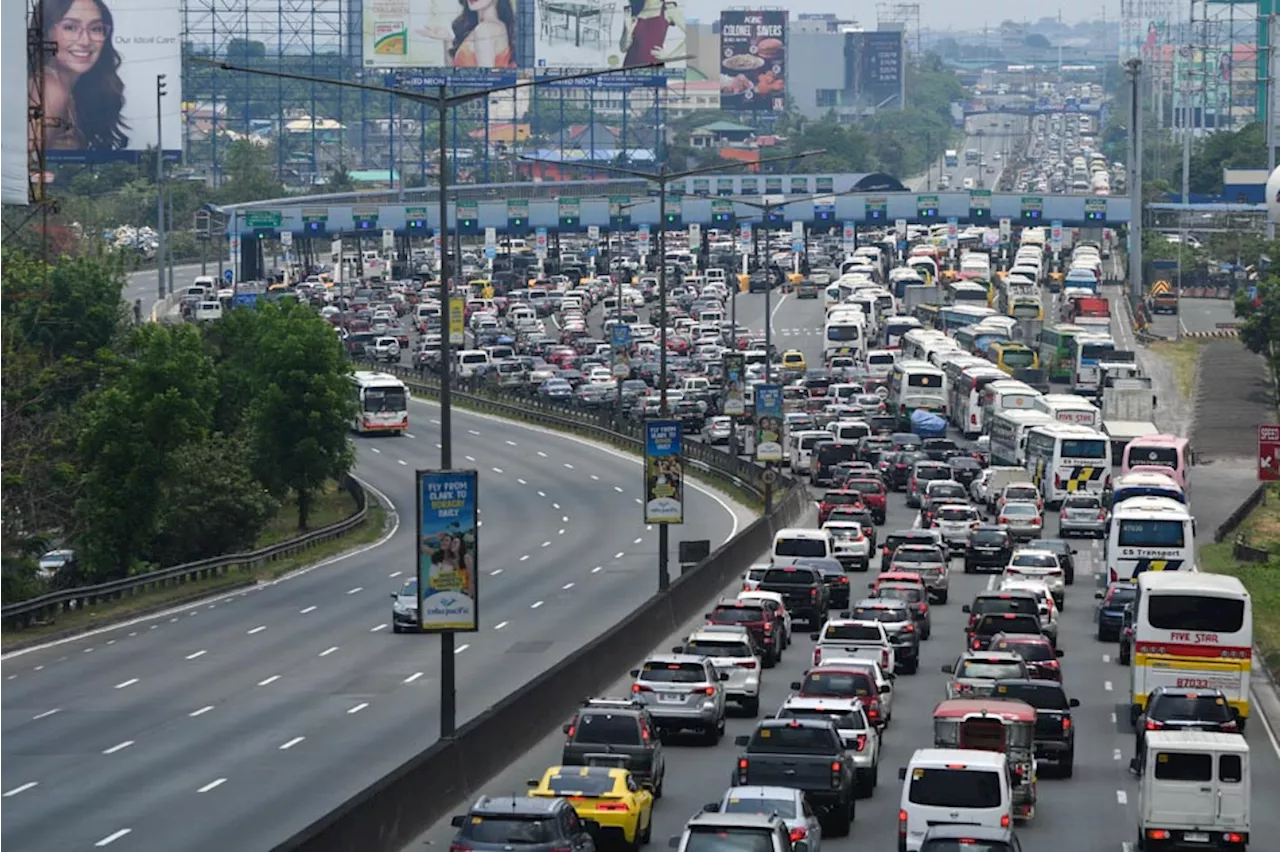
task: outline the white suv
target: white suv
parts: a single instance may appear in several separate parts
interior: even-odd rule
[[[760,678],[763,662],[746,628],[730,625],[717,625],[712,628],[697,629],[687,637],[683,645],[674,647],[673,653],[706,657],[718,671],[730,675],[722,684],[726,698],[739,704],[750,717],[758,716],[759,708]]]

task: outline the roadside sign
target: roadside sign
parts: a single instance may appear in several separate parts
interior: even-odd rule
[[[620,323],[611,327],[611,351],[613,363],[612,372],[616,378],[626,378],[630,376],[631,367],[629,351],[631,343],[631,331],[630,326]]]
[[[293,234],[289,231],[282,231],[279,236],[280,243],[283,248],[291,248],[293,243]]]
[[[792,251],[795,253],[800,253],[804,251],[805,245],[805,227],[803,221],[793,221],[792,226]]]
[[[650,227],[647,223],[639,226],[638,237],[638,243],[641,254],[650,254],[650,238],[651,240]]]
[[[947,220],[947,243],[949,247],[954,248],[958,246],[958,217],[949,217]]]
[[[244,214],[244,226],[250,230],[272,230],[281,228],[283,217],[281,211],[260,210],[258,211],[249,211]]]
[[[394,250],[395,246],[395,230],[387,228],[382,230],[382,248],[387,252]]]
[[[599,241],[600,235],[600,229],[598,225],[589,225],[587,231],[589,240],[593,242]]]
[[[688,248],[690,252],[697,253],[700,251],[702,238],[700,223],[690,223],[688,226]]]
[[[1259,425],[1258,430],[1258,480],[1265,482],[1280,481],[1280,425]]]
[[[842,242],[844,250],[851,251],[855,248],[856,242],[856,227],[855,223],[849,222],[844,222],[842,230]]]
[[[224,269],[222,276],[224,280],[227,284],[232,284],[234,281],[234,271],[230,268],[226,268],[228,269]]]
[[[497,242],[497,233],[495,227],[485,227],[484,254],[487,260],[492,260],[496,258]]]
[[[538,227],[535,232],[535,253],[539,258],[543,258],[547,257],[548,245],[547,229],[544,227]]]
[[[752,224],[748,222],[744,222],[739,225],[738,241],[740,250],[743,252],[749,251],[752,243]]]
[[[1002,242],[1009,242],[1011,238],[1011,219],[1007,217],[1002,217],[999,221],[999,231]]]
[[[899,218],[895,220],[895,229],[898,236],[903,239],[907,238],[908,232],[908,221],[904,218]]]
[[[1063,242],[1063,222],[1059,220],[1055,220],[1051,222],[1051,234],[1050,236],[1051,246],[1054,251],[1061,251]]]

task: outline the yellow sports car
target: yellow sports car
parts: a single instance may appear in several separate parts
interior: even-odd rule
[[[540,781],[534,779],[529,781],[530,797],[563,797],[568,799],[580,817],[599,822],[603,836],[620,841],[628,848],[634,850],[649,842],[652,828],[653,793],[639,784],[628,770],[612,767],[590,766],[557,766],[548,769]]]

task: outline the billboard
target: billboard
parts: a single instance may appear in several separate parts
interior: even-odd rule
[[[783,10],[726,10],[721,13],[720,68],[721,109],[727,111],[785,111],[786,93],[785,77],[787,12]]]
[[[682,424],[677,420],[651,420],[645,422],[645,497],[644,524],[678,525],[683,523],[683,470],[681,454]]]
[[[903,82],[903,33],[899,31],[872,31],[861,33],[860,89],[870,104],[900,107]]]
[[[613,0],[539,0],[535,9],[535,56],[538,67],[556,69],[598,69],[635,67],[686,55],[686,24],[682,6],[660,0],[628,0],[618,3]],[[663,71],[685,67],[686,61],[670,63]]]
[[[478,501],[477,496],[478,474],[473,470],[417,471],[417,547],[420,627],[426,632],[475,632],[478,628]]]
[[[6,26],[1,33],[0,66],[5,87],[3,104],[0,108],[0,131],[2,135],[0,170],[0,202],[6,205],[26,205],[28,201],[27,122],[28,91],[25,84],[27,60],[26,31],[15,26]],[[25,0],[3,0],[4,20],[13,21],[25,14]]]
[[[363,0],[363,54],[365,67],[391,68],[514,69],[517,41],[517,0],[430,0],[411,3],[407,0]]]
[[[782,389],[780,385],[756,385],[754,405],[756,422],[756,461],[767,463],[771,462],[778,463],[782,462],[785,420]]]
[[[164,150],[176,153],[181,149],[182,116],[181,111],[181,34],[183,30],[180,5],[169,0],[133,0],[126,4],[96,0],[42,0],[32,11],[43,24],[48,51],[43,60],[44,147],[48,159],[58,161],[101,161],[138,158],[141,153],[156,146],[158,130],[162,129]],[[165,75],[165,94],[157,123],[157,75]]]

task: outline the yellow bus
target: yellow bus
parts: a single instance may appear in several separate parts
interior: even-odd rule
[[[986,357],[996,365],[999,369],[1012,376],[1016,371],[1030,369],[1039,369],[1039,356],[1036,351],[1021,343],[1009,342],[995,342],[989,345],[985,353]]]

